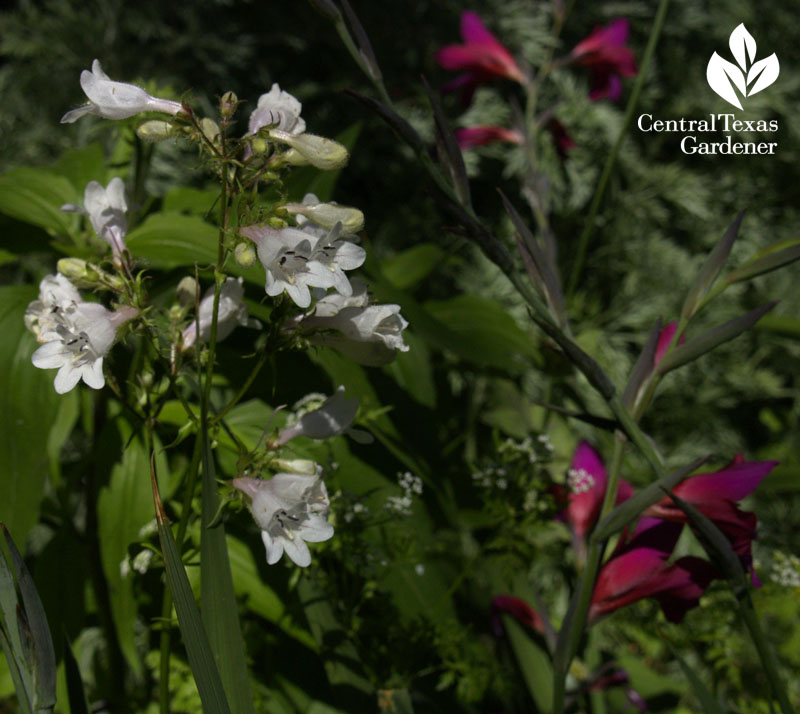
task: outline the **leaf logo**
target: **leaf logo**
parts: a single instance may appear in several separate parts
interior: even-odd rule
[[[765,89],[775,82],[779,74],[779,63],[775,53],[761,60],[755,61],[756,51],[756,42],[743,23],[734,29],[729,38],[729,47],[737,64],[727,61],[714,52],[707,66],[707,80],[711,88],[726,101],[741,110],[742,106],[739,96],[748,97]]]

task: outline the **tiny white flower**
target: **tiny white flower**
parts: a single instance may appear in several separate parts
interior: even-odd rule
[[[303,436],[314,439],[321,440],[332,438],[346,432],[351,438],[360,443],[369,443],[373,440],[371,435],[363,431],[350,428],[358,409],[358,398],[344,398],[344,387],[340,386],[333,395],[326,400],[318,409],[306,413],[294,424],[280,431],[276,441],[276,445],[281,445],[298,436]]]
[[[132,569],[142,575],[146,573],[153,559],[154,555],[153,551],[149,549],[144,549],[135,556],[131,562]]]
[[[71,282],[64,276],[60,274],[46,276],[41,282],[38,300],[31,302],[26,309],[24,320],[26,327],[36,335],[38,341],[43,343],[51,340],[60,322],[59,311],[70,307],[82,301],[79,292]]]
[[[180,102],[153,97],[139,87],[130,84],[112,81],[103,71],[99,61],[95,59],[92,65],[92,71],[85,70],[81,73],[80,84],[90,103],[67,112],[61,119],[61,123],[71,123],[87,114],[94,114],[104,118],[116,120],[128,118],[145,111],[153,111],[176,115],[184,110]]]
[[[311,295],[309,288],[314,287],[326,289],[332,287],[342,294],[349,294],[353,291],[344,271],[358,267],[364,262],[366,255],[364,249],[348,241],[340,240],[341,227],[338,223],[331,231],[320,237],[295,228],[274,229],[255,225],[245,227],[240,230],[241,234],[251,239],[257,245],[257,254],[266,272],[265,292],[271,296],[277,296],[285,291],[299,307],[310,307]]]
[[[304,132],[306,127],[305,121],[301,118],[302,104],[292,95],[280,89],[278,84],[274,83],[270,91],[260,96],[255,110],[251,113],[249,121],[249,133],[254,134],[262,127],[274,124],[276,129],[291,134],[300,134]]]
[[[126,213],[128,209],[124,183],[120,177],[114,177],[105,189],[98,181],[92,181],[86,186],[84,194],[84,206],[68,203],[61,206],[61,211],[79,213],[88,216],[96,235],[108,243],[111,247],[115,260],[119,261],[126,248],[124,239],[127,233],[127,226]]]
[[[318,475],[310,475],[278,473],[269,480],[242,477],[233,480],[232,485],[250,497],[250,509],[256,523],[262,532],[262,540],[266,548],[268,564],[278,563],[284,552],[298,566],[307,567],[312,559],[306,542],[323,542],[333,537],[334,529],[326,520],[330,504],[324,483]]]
[[[363,365],[378,366],[386,364],[394,358],[396,351],[409,351],[402,334],[408,323],[400,314],[400,306],[395,304],[381,305],[369,305],[366,285],[358,279],[352,279],[353,294],[349,296],[331,294],[318,301],[313,312],[303,319],[300,324],[304,327],[338,331],[343,336],[318,334],[310,336],[312,343],[334,347]]]
[[[139,313],[135,308],[127,307],[111,312],[98,303],[79,303],[52,313],[58,324],[46,334],[47,340],[31,357],[34,366],[44,369],[59,368],[54,384],[57,393],[62,394],[71,390],[82,379],[90,388],[101,389],[105,384],[103,369],[103,359],[110,349],[114,341],[117,327]]]
[[[261,324],[258,320],[248,317],[248,309],[243,300],[244,295],[243,278],[227,277],[220,290],[217,325],[217,341],[223,340],[232,333],[236,326],[260,328]],[[214,289],[212,286],[201,301],[199,307],[199,314],[200,342],[207,342],[210,338],[213,315]],[[183,349],[187,349],[193,346],[197,337],[197,321],[192,321],[184,330],[182,336]]]

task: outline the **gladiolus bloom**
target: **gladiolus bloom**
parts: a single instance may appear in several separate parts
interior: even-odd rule
[[[492,606],[493,618],[497,618],[501,614],[508,614],[525,626],[541,634],[545,633],[542,618],[530,605],[520,598],[508,595],[495,596],[492,600]],[[500,626],[496,625],[495,632],[500,631]]]
[[[589,36],[574,47],[570,54],[572,63],[589,68],[591,75],[591,88],[589,96],[592,101],[597,101],[602,99],[617,100],[622,93],[621,76],[633,76],[638,71],[632,50],[625,46],[628,38],[629,23],[627,19],[617,18],[604,27],[596,27]]]
[[[486,125],[472,127],[456,129],[454,133],[460,149],[467,149],[486,145],[497,142],[504,142],[518,144],[524,143],[524,138],[520,132],[502,127]]]
[[[462,88],[462,99],[465,105],[469,103],[476,87],[498,78],[507,78],[524,84],[526,80],[522,72],[511,54],[485,26],[477,14],[470,11],[464,11],[461,16],[461,33],[464,45],[448,45],[439,50],[436,55],[437,62],[445,69],[465,71],[464,73],[443,87],[444,92]]]

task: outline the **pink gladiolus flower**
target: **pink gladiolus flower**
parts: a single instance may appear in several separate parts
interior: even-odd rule
[[[678,327],[677,321],[670,322],[661,330],[657,344],[654,359],[654,365],[657,365],[663,357],[672,341]],[[679,345],[685,343],[685,337],[683,334],[678,341]]]
[[[732,548],[739,556],[744,566],[751,571],[754,585],[758,586],[759,582],[752,569],[751,541],[755,539],[756,517],[754,513],[742,511],[735,503],[753,492],[762,480],[778,463],[774,461],[756,462],[746,462],[741,454],[737,454],[729,465],[716,472],[699,474],[687,479],[672,490],[675,495],[695,507],[713,522],[729,538]],[[666,497],[645,511],[643,515],[655,517],[679,523],[688,523],[688,517],[668,498]]]
[[[632,50],[625,46],[628,38],[629,25],[627,19],[617,18],[604,27],[596,27],[589,36],[574,47],[570,54],[572,63],[589,68],[591,76],[590,100],[595,101],[603,99],[617,100],[622,92],[621,76],[632,76],[636,74],[637,68]]]
[[[581,441],[576,450],[568,474],[568,483],[570,490],[568,497],[568,504],[562,515],[580,543],[584,540],[588,532],[595,524],[599,516],[607,484],[607,474],[600,455],[587,441]],[[633,493],[633,487],[624,480],[620,480],[616,503],[629,499]]]
[[[500,78],[508,78],[523,84],[527,81],[511,54],[485,26],[477,14],[470,11],[464,11],[461,16],[461,33],[464,45],[448,45],[439,50],[436,55],[437,62],[446,70],[460,70],[465,72],[444,87],[444,92],[462,88],[462,100],[465,105],[470,102],[475,89],[478,85]]]
[[[593,621],[622,607],[647,597],[653,597],[658,600],[665,615],[670,622],[680,622],[688,610],[698,605],[699,599],[712,579],[718,574],[710,563],[694,556],[683,557],[671,564],[666,564],[681,532],[680,524],[645,517],[640,521],[632,538],[626,542],[621,542],[613,556],[601,569],[596,580],[589,612],[589,622]]]
[[[498,622],[500,614],[504,613],[510,615],[523,625],[541,634],[544,634],[544,625],[541,617],[530,605],[520,598],[508,595],[501,595],[492,598],[492,609],[494,625],[494,629],[497,634],[502,633],[502,625]]]
[[[497,142],[505,142],[519,144],[524,143],[524,138],[520,132],[502,127],[486,125],[456,129],[454,133],[459,146],[462,150],[485,145]]]

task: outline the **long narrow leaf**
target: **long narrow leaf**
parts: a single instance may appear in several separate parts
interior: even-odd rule
[[[515,658],[532,700],[535,705],[534,711],[544,714],[552,710],[552,697],[553,673],[551,664],[546,652],[533,641],[529,635],[514,618],[507,615],[502,615],[503,623]]]
[[[89,714],[89,709],[83,682],[77,662],[68,639],[65,634],[64,639],[64,661],[67,691],[70,711],[71,714]]]
[[[34,705],[37,712],[51,711],[56,703],[56,665],[54,649],[46,614],[34,582],[17,547],[4,525],[3,531],[7,546],[11,555],[24,611],[33,642],[34,667]]]
[[[156,477],[154,461],[151,457],[151,479],[156,517],[164,560],[167,580],[177,613],[179,626],[186,649],[190,667],[194,677],[205,714],[230,714],[230,709],[221,680],[198,609],[160,498]]]
[[[204,428],[202,440],[203,481],[202,486],[201,582],[202,617],[210,643],[233,714],[255,714],[252,694],[232,577],[224,527],[221,521],[213,526],[209,525],[217,514],[220,504],[215,477],[215,468],[207,433]]]
[[[671,490],[696,469],[712,457],[707,456],[698,459],[683,467],[671,472],[637,492],[629,499],[614,508],[598,525],[591,537],[592,542],[599,543],[619,531],[634,520],[645,510],[650,506],[661,500],[664,496],[664,490]]]
[[[418,154],[423,154],[426,150],[424,141],[412,126],[392,109],[383,103],[368,96],[351,89],[345,89],[344,92],[357,99],[370,109],[380,116],[398,136],[402,140],[406,143]]]
[[[17,701],[22,713],[23,714],[31,714],[32,710],[32,705],[28,687],[23,677],[23,673],[19,668],[17,659],[4,627],[0,623],[0,645],[6,658],[9,670],[17,697]],[[0,557],[0,561],[4,560]]]
[[[785,243],[771,246],[757,254],[750,260],[726,276],[725,282],[729,284],[746,280],[768,273],[800,259],[800,241],[794,240],[791,245],[781,248]]]
[[[681,317],[687,319],[693,315],[710,289],[727,259],[737,235],[745,212],[740,212],[734,221],[729,227],[719,242],[709,255],[707,259],[689,290],[681,312]]]
[[[769,311],[778,303],[774,301],[761,306],[742,316],[731,320],[689,340],[684,344],[677,347],[666,354],[656,367],[657,372],[662,375],[676,368],[694,360],[709,352],[720,345],[735,338],[743,332],[752,327]]]
[[[650,333],[641,353],[632,370],[627,384],[623,393],[622,401],[625,406],[630,409],[633,405],[640,388],[647,376],[652,372],[655,362],[655,356],[662,325],[662,321],[659,317]]]

